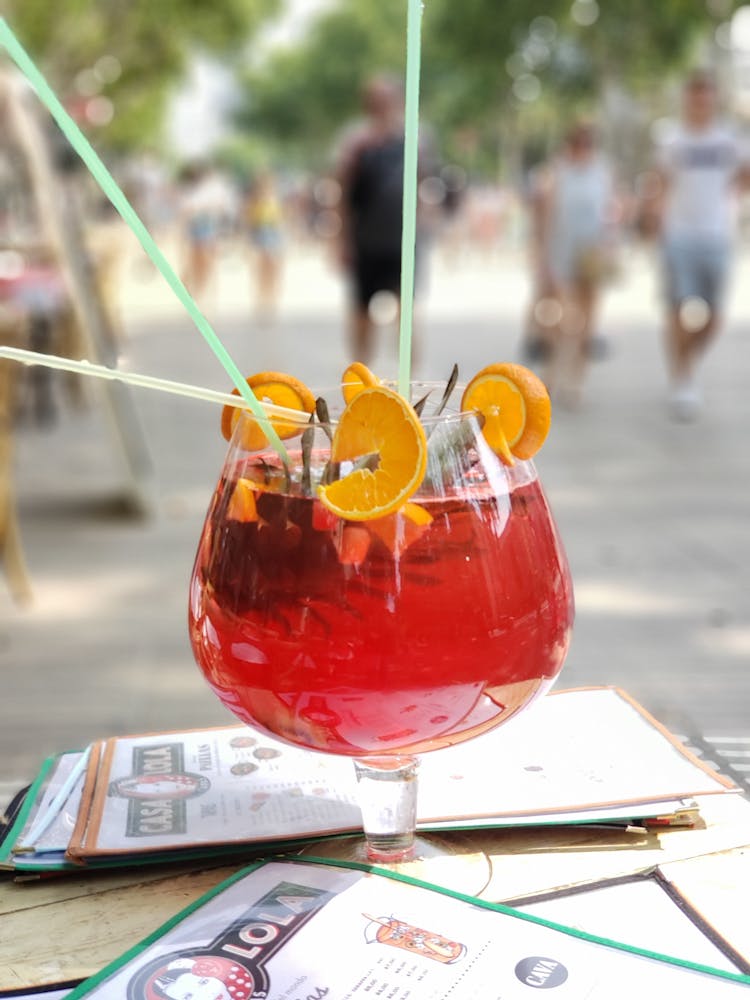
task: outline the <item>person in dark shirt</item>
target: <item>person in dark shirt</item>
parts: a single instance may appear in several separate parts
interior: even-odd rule
[[[341,219],[340,248],[341,263],[349,274],[352,298],[350,321],[350,337],[354,359],[367,363],[372,355],[374,326],[370,311],[370,302],[378,292],[389,292],[398,297],[400,293],[404,152],[403,87],[399,80],[387,75],[379,75],[368,81],[363,94],[365,121],[350,130],[343,140],[336,173],[341,187]],[[420,143],[420,176],[430,166],[428,143]]]

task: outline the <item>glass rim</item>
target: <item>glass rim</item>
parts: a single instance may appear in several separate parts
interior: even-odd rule
[[[302,431],[308,427],[319,428],[336,426],[347,404],[343,396],[344,383],[329,385],[320,393],[312,390],[316,400],[321,399],[328,405],[328,399],[336,399],[328,420],[320,420],[317,414],[285,407],[269,402],[260,401],[269,419],[273,422],[296,425]],[[436,413],[418,413],[420,423],[426,428],[477,417],[478,410],[460,410],[449,401],[458,394],[459,400],[465,387],[463,383],[455,383],[442,409]],[[434,399],[439,406],[447,383],[443,380],[414,379],[409,384],[410,388],[423,390],[422,397],[436,390],[442,394]],[[238,397],[235,408],[240,410],[241,418],[246,417],[255,422],[260,420],[245,401]],[[380,386],[398,391],[396,379],[380,381]],[[413,408],[415,402],[411,399],[407,399]],[[418,393],[417,404],[421,397]]]

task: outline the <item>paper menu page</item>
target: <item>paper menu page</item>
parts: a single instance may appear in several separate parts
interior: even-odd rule
[[[268,842],[361,827],[360,811],[356,804],[351,761],[305,753],[247,729],[234,727],[177,734],[159,734],[108,741],[99,767],[89,821],[81,845],[71,841],[70,854],[115,853],[255,841]]]
[[[297,749],[240,726],[223,729],[119,738],[107,741],[95,788],[90,820],[82,842],[71,842],[70,856],[143,852],[206,845],[293,840],[362,828],[352,760]],[[728,783],[680,748],[621,693],[609,688],[562,692],[542,699],[525,715],[474,740],[421,757],[418,820],[422,827],[470,825],[472,819],[493,818],[502,826],[504,817],[520,816],[538,822],[603,817],[602,806],[611,805],[618,816],[624,811],[637,816],[640,802],[652,816],[656,800],[673,807],[676,796],[726,791]]]
[[[688,797],[699,794],[724,791],[732,783],[709,771],[680,745],[667,736],[641,709],[616,688],[596,688],[556,692],[540,699],[527,711],[475,740],[421,757],[419,821],[474,815],[532,814]]]
[[[637,947],[675,956],[730,972],[750,972],[750,961],[744,965],[728,956],[726,942],[714,941],[700,926],[701,918],[697,913],[694,920],[684,902],[677,903],[655,877],[638,877],[614,883],[571,892],[562,891],[547,898],[514,906],[524,912]]]
[[[580,808],[567,811],[509,814],[501,816],[476,816],[463,823],[458,819],[419,821],[416,828],[437,832],[442,830],[449,831],[466,826],[472,829],[487,828],[504,828],[536,825],[587,824],[625,827],[636,824],[646,826],[675,826],[688,827],[694,825],[699,815],[699,803],[692,799],[676,799],[651,802],[629,803],[625,805],[596,808]]]
[[[72,992],[71,1000],[83,997],[141,1000],[163,997],[286,1000],[373,1000],[430,1000],[477,997],[487,1000],[527,1000],[533,988],[549,989],[557,1000],[611,1000],[615,997],[675,995],[684,1000],[717,1000],[748,995],[750,979],[733,980],[701,970],[684,968],[571,935],[498,908],[483,907],[428,888],[361,871],[291,860],[265,863],[231,881],[178,922],[170,922],[137,953],[107,968]]]

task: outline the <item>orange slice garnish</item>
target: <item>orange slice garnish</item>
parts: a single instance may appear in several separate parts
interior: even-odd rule
[[[256,522],[259,516],[257,509],[256,498],[257,482],[244,478],[239,478],[236,483],[227,508],[227,519],[242,522]]]
[[[362,388],[344,410],[335,429],[331,449],[331,460],[338,463],[375,456],[376,467],[356,468],[342,478],[319,487],[319,497],[324,506],[342,518],[354,521],[363,521],[386,516],[401,507],[419,487],[426,471],[427,447],[425,432],[413,407],[397,392],[382,386]]]
[[[259,400],[302,413],[312,414],[315,409],[315,397],[306,385],[289,374],[271,371],[258,373],[246,379],[248,385]],[[251,451],[263,449],[268,445],[268,439],[255,418],[248,412],[248,417],[243,423],[241,444],[246,450]],[[304,431],[305,425],[304,421],[286,420],[282,417],[274,416],[269,421],[280,438],[284,439],[296,436]],[[221,431],[226,440],[230,440],[242,412],[240,408],[228,405],[222,410]],[[231,394],[240,395],[236,387]]]
[[[375,386],[380,384],[379,378],[373,374],[367,366],[360,362],[354,362],[347,367],[342,376],[342,392],[344,399],[347,404],[365,387]]]
[[[475,375],[464,391],[460,408],[465,411],[478,411],[484,417],[483,434],[489,445],[507,465],[513,465],[514,458],[529,459],[540,449],[548,434],[551,421],[551,405],[547,389],[540,378],[525,366],[509,363],[500,363],[488,366]]]
[[[396,512],[385,517],[370,521],[367,526],[369,531],[375,535],[381,540],[395,557],[400,555],[423,535],[433,519],[431,514],[423,507],[413,502],[407,502]]]

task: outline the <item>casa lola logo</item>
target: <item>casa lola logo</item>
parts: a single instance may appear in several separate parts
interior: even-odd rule
[[[251,1000],[266,996],[266,989],[256,989],[256,982],[250,970],[243,964],[236,960],[210,954],[184,955],[154,965],[128,995],[144,1000],[197,1000],[201,998],[225,998],[235,1000]]]
[[[274,954],[322,907],[332,898],[332,893],[319,888],[284,881],[278,883],[204,946],[190,948],[151,959],[134,973],[127,986],[127,1000],[265,1000],[270,988],[270,978],[266,966]]]
[[[185,770],[183,743],[176,742],[167,743],[133,747],[131,774],[111,780],[108,789],[109,797],[128,799],[126,836],[136,838],[161,837],[186,833],[188,825],[186,800],[205,794],[211,787],[211,781],[204,775]]]
[[[203,776],[184,772],[182,773],[150,774],[137,774],[114,780],[110,785],[109,794],[124,798],[145,800],[162,799],[179,799],[190,798],[202,794],[210,788],[210,781]]]

